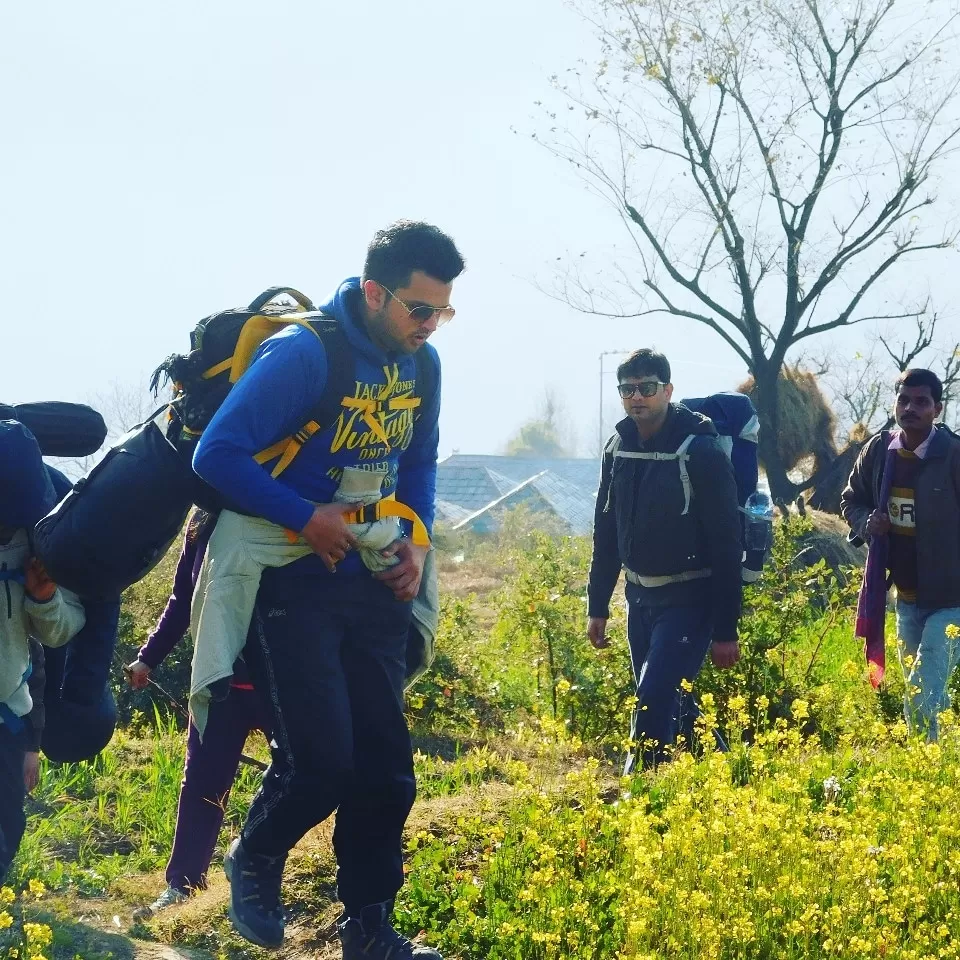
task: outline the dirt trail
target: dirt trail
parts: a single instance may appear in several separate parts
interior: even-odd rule
[[[131,941],[133,948],[133,957],[137,960],[206,960],[211,954],[182,948],[175,948],[168,945],[138,941]]]

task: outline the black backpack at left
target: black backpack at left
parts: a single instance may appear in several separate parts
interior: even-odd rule
[[[92,454],[98,450],[106,438],[107,428],[102,416],[95,410],[83,404],[53,401],[10,405],[0,403],[0,420],[13,420],[23,424],[35,437],[42,455],[46,456],[78,458]]]

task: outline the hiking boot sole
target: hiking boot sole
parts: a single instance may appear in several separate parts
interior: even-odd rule
[[[282,946],[284,939],[284,932],[282,929],[278,940],[267,940],[254,931],[237,917],[233,908],[232,899],[233,892],[232,887],[232,878],[234,862],[233,851],[235,846],[232,844],[223,860],[223,869],[226,877],[231,886],[231,901],[227,909],[228,916],[236,931],[248,941],[266,949],[277,949]]]
[[[269,941],[263,938],[236,917],[232,904],[228,908],[228,916],[237,932],[248,941],[263,948],[273,950],[278,949],[283,945],[284,937],[282,931],[279,940]]]

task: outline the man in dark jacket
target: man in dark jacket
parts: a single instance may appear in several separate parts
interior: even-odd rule
[[[595,517],[593,558],[589,577],[588,639],[597,648],[607,647],[606,629],[611,595],[623,568],[627,580],[628,638],[638,695],[630,734],[646,767],[661,761],[682,728],[689,731],[697,707],[681,685],[697,676],[710,647],[715,665],[729,667],[740,659],[737,628],[741,607],[741,531],[734,471],[710,419],[671,402],[673,390],[668,359],[651,349],[636,350],[618,369],[618,388],[626,415],[605,447]],[[636,759],[633,749],[626,760],[625,775],[632,771]]]
[[[897,632],[906,685],[904,711],[908,727],[921,729],[932,741],[938,737],[937,715],[949,706],[948,683],[960,653],[960,643],[948,635],[950,625],[960,625],[960,439],[945,426],[934,422],[942,411],[942,383],[932,371],[917,368],[905,371],[896,382],[895,417],[899,430],[881,432],[870,439],[860,453],[841,498],[841,513],[851,528],[851,539],[867,542],[882,536],[889,536],[888,569],[897,593]],[[881,503],[881,482],[887,466],[894,471],[887,504]]]

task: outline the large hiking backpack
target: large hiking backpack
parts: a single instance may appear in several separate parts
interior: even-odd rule
[[[167,410],[166,436],[189,466],[192,462],[193,454],[202,433],[233,386],[247,369],[257,348],[265,339],[291,323],[305,327],[320,338],[333,354],[339,352],[342,335],[335,321],[319,312],[309,298],[293,287],[273,287],[265,291],[243,309],[230,309],[213,314],[200,321],[190,335],[190,353],[170,355],[154,372],[149,383],[155,395],[167,381],[172,384],[174,396]],[[225,505],[219,494],[193,474],[193,502],[207,510],[217,510]],[[274,459],[267,455],[282,447],[281,457],[290,448],[288,458],[274,476],[285,470],[305,441],[299,431],[258,456],[262,463]],[[337,409],[343,392],[335,385],[325,392],[325,397],[336,397]],[[343,372],[344,364],[329,364],[331,378]],[[278,301],[282,298],[294,300],[295,308]],[[325,423],[334,409],[331,400],[331,408],[324,417]]]
[[[344,397],[352,393],[354,383],[353,354],[337,321],[316,310],[309,298],[291,287],[273,287],[263,292],[248,307],[223,311],[203,319],[192,332],[190,353],[168,357],[154,373],[150,385],[158,392],[165,379],[173,383],[174,399],[125,436],[94,469],[35,530],[38,551],[54,579],[76,592],[94,596],[114,596],[150,572],[179,533],[192,503],[214,511],[227,506],[220,495],[196,476],[191,465],[196,443],[233,386],[248,367],[258,346],[268,337],[291,323],[303,326],[322,341],[327,352],[328,378],[317,406],[304,413],[304,425],[291,436],[281,438],[254,458],[276,477],[284,472],[310,438],[330,425],[339,414]],[[428,396],[438,385],[435,367],[422,350],[417,352],[417,396]],[[283,295],[295,301],[297,309],[276,302]],[[163,412],[166,419],[162,431],[155,418]]]
[[[193,488],[192,473],[152,418],[129,432],[116,443],[86,477],[80,479],[62,501],[38,523],[34,531],[35,549],[53,580],[78,594],[99,599],[116,599],[125,588],[143,577],[157,564],[180,531],[190,505]]]
[[[746,524],[758,521],[746,512],[747,502],[758,489],[759,473],[758,455],[759,421],[755,407],[747,395],[734,392],[722,392],[707,397],[686,399],[681,401],[687,408],[709,417],[717,430],[722,445],[733,465],[740,511],[742,536],[745,547],[742,572],[744,583],[757,581],[762,570],[768,547],[750,548]]]
[[[753,403],[744,393],[722,392],[707,397],[685,399],[680,402],[689,409],[702,414],[711,420],[719,435],[720,442],[732,463],[737,487],[738,502],[741,508],[745,506],[747,499],[757,488],[759,473],[758,456],[759,422]]]

